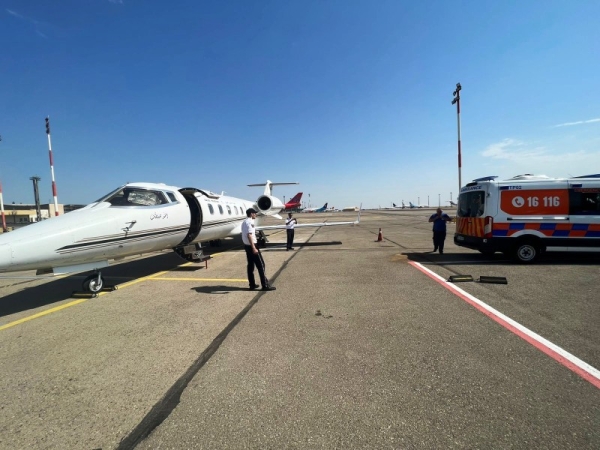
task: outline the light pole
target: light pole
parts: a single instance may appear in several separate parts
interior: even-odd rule
[[[461,135],[460,112],[460,99],[461,83],[456,83],[456,89],[453,93],[454,98],[451,103],[457,105],[457,119],[458,141],[458,171],[459,193],[462,186],[461,179],[461,169],[462,165],[461,160]]]
[[[37,222],[41,222],[41,213],[39,195],[39,193],[38,182],[42,179],[38,176],[34,176],[29,179],[33,181],[34,193],[36,209],[37,217]]]
[[[441,194],[438,194],[438,207],[441,207]]]

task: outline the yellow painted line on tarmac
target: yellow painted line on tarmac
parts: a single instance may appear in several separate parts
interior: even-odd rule
[[[90,299],[78,299],[60,306],[55,307],[23,318],[0,326],[0,331],[44,316],[54,313],[72,306],[74,306],[82,303]],[[167,273],[166,271],[162,271],[144,278],[119,285],[119,287],[123,287],[131,285],[144,280]],[[98,292],[97,297],[107,294],[109,292]]]
[[[69,307],[74,306],[83,302],[87,301],[89,299],[82,299],[76,300],[71,302],[36,314],[8,323],[4,325],[0,326],[0,331],[20,324],[43,316],[56,312]]]
[[[162,271],[151,275],[137,279],[121,284],[118,285],[119,289],[133,285],[144,281],[154,279],[152,278],[160,276],[169,272],[170,271]]]
[[[155,280],[153,279],[175,281],[181,280],[196,281],[219,281],[242,282],[248,281],[245,279],[220,279],[198,278],[156,278],[172,271],[162,271],[145,277],[117,285],[120,289],[126,287],[148,280]],[[0,331],[24,323],[59,311],[82,303],[90,299],[78,299],[60,306],[49,309],[0,326]],[[109,292],[97,292],[97,298],[108,293]],[[194,263],[188,262],[177,267],[180,267],[192,265]],[[225,253],[212,254],[213,257]],[[61,278],[68,276],[64,274]]]
[[[210,278],[200,278],[178,277],[154,277],[150,280],[157,281],[217,281],[240,282],[247,282],[247,279],[232,279]]]

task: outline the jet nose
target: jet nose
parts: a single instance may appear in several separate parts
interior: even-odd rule
[[[8,244],[0,244],[0,271],[7,270],[12,263],[12,249],[10,245]]]

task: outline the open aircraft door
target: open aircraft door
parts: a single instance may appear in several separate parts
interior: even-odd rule
[[[184,239],[174,250],[179,256],[188,261],[193,262],[199,262],[206,259],[199,244],[191,244],[197,237],[200,233],[202,226],[203,216],[199,198],[204,194],[201,190],[194,188],[183,188],[178,191],[184,196],[190,210],[190,225],[188,233]]]

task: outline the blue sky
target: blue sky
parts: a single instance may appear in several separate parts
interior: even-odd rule
[[[3,44],[0,78],[0,175],[5,203],[34,203],[31,176],[40,175],[41,202],[52,202],[51,178],[44,118],[49,115],[59,203],[89,203],[129,180],[198,187],[254,200],[261,192],[245,185],[266,181],[298,181],[301,185],[275,188],[275,195],[288,199],[301,189],[312,205],[385,207],[403,201],[438,204],[458,195],[456,107],[451,104],[456,83],[461,82],[462,182],[492,174],[505,179],[524,172],[560,177],[600,172],[600,1],[376,1],[332,0],[248,1],[60,0],[0,1],[0,40]]]

